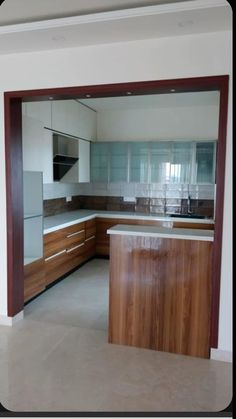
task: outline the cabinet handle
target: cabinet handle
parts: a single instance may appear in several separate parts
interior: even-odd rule
[[[45,258],[45,262],[54,258],[66,252],[66,249],[63,250],[57,253],[52,255],[52,256]]]
[[[71,248],[66,251],[68,253],[69,253],[78,248],[84,246],[84,243],[83,243],[81,244],[80,244]]]
[[[85,240],[85,242],[86,242],[95,238],[95,235],[94,235],[90,237]]]
[[[83,229],[83,230],[78,231],[74,233],[68,235],[65,237],[69,238],[82,233],[86,230]]]

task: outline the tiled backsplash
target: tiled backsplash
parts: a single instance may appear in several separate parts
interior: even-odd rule
[[[117,211],[132,211],[136,212],[161,214],[165,213],[187,213],[187,201],[189,194],[191,198],[191,209],[194,213],[211,217],[214,217],[214,185],[161,184],[119,183],[94,183],[70,184],[54,183],[54,184],[44,184],[44,215],[48,216],[72,210],[83,209]],[[72,202],[66,202],[66,196],[72,196]],[[125,197],[131,198],[133,202],[125,201]]]
[[[79,209],[101,210],[112,211],[124,211],[159,214],[168,213],[187,213],[187,199],[169,198],[157,198],[137,197],[135,202],[124,202],[123,197],[97,196],[89,196],[74,196],[71,202],[66,202],[66,198],[60,198],[48,200],[44,200],[44,216],[48,216],[57,214],[68,211]],[[213,217],[214,211],[214,200],[195,199],[191,199],[191,209],[195,214],[204,215],[209,217]]]

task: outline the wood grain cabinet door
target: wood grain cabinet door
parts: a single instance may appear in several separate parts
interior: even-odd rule
[[[45,266],[44,261],[43,259],[39,259],[29,264],[24,266],[24,302],[26,302],[44,290],[46,285],[45,282]]]
[[[205,241],[161,238],[140,237],[112,235],[111,240],[110,271],[109,328],[109,341],[113,343],[152,349],[186,355],[208,358],[210,346],[210,328],[212,273],[212,242]]]

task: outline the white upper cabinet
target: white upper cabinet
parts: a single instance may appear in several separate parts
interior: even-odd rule
[[[92,140],[96,140],[96,112],[86,107],[78,102],[74,100],[60,100],[56,101],[52,101],[52,124],[51,128],[56,131],[69,135],[75,136],[83,139]]]
[[[88,140],[96,141],[97,121],[97,113],[91,109],[87,107],[75,100],[59,100],[55,101],[50,101],[28,102],[22,104],[22,115],[41,121],[44,127],[69,135]]]
[[[70,126],[69,125],[68,118],[69,112],[68,107],[70,107],[71,109],[70,102],[72,101],[63,101],[57,100],[59,101],[52,101],[52,129],[63,133],[72,134],[73,136],[74,129]]]
[[[82,104],[77,102],[78,108],[78,112],[79,116],[78,121],[78,128],[79,136],[80,138],[95,141],[97,137],[97,113],[91,109],[90,109]]]
[[[23,116],[22,125],[23,159],[23,169],[26,171],[34,171],[43,172],[43,183],[53,183],[53,167],[52,163],[53,159],[52,140],[52,132],[48,130],[44,129],[42,121],[27,116]]]
[[[51,108],[52,106],[51,101],[41,101],[37,102],[27,102],[22,104],[22,114],[25,116],[38,120],[42,122],[44,127],[51,128]]]

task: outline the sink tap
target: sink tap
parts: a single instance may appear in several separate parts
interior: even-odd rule
[[[187,213],[190,214],[192,213],[191,206],[191,197],[192,196],[188,195],[187,206]]]

